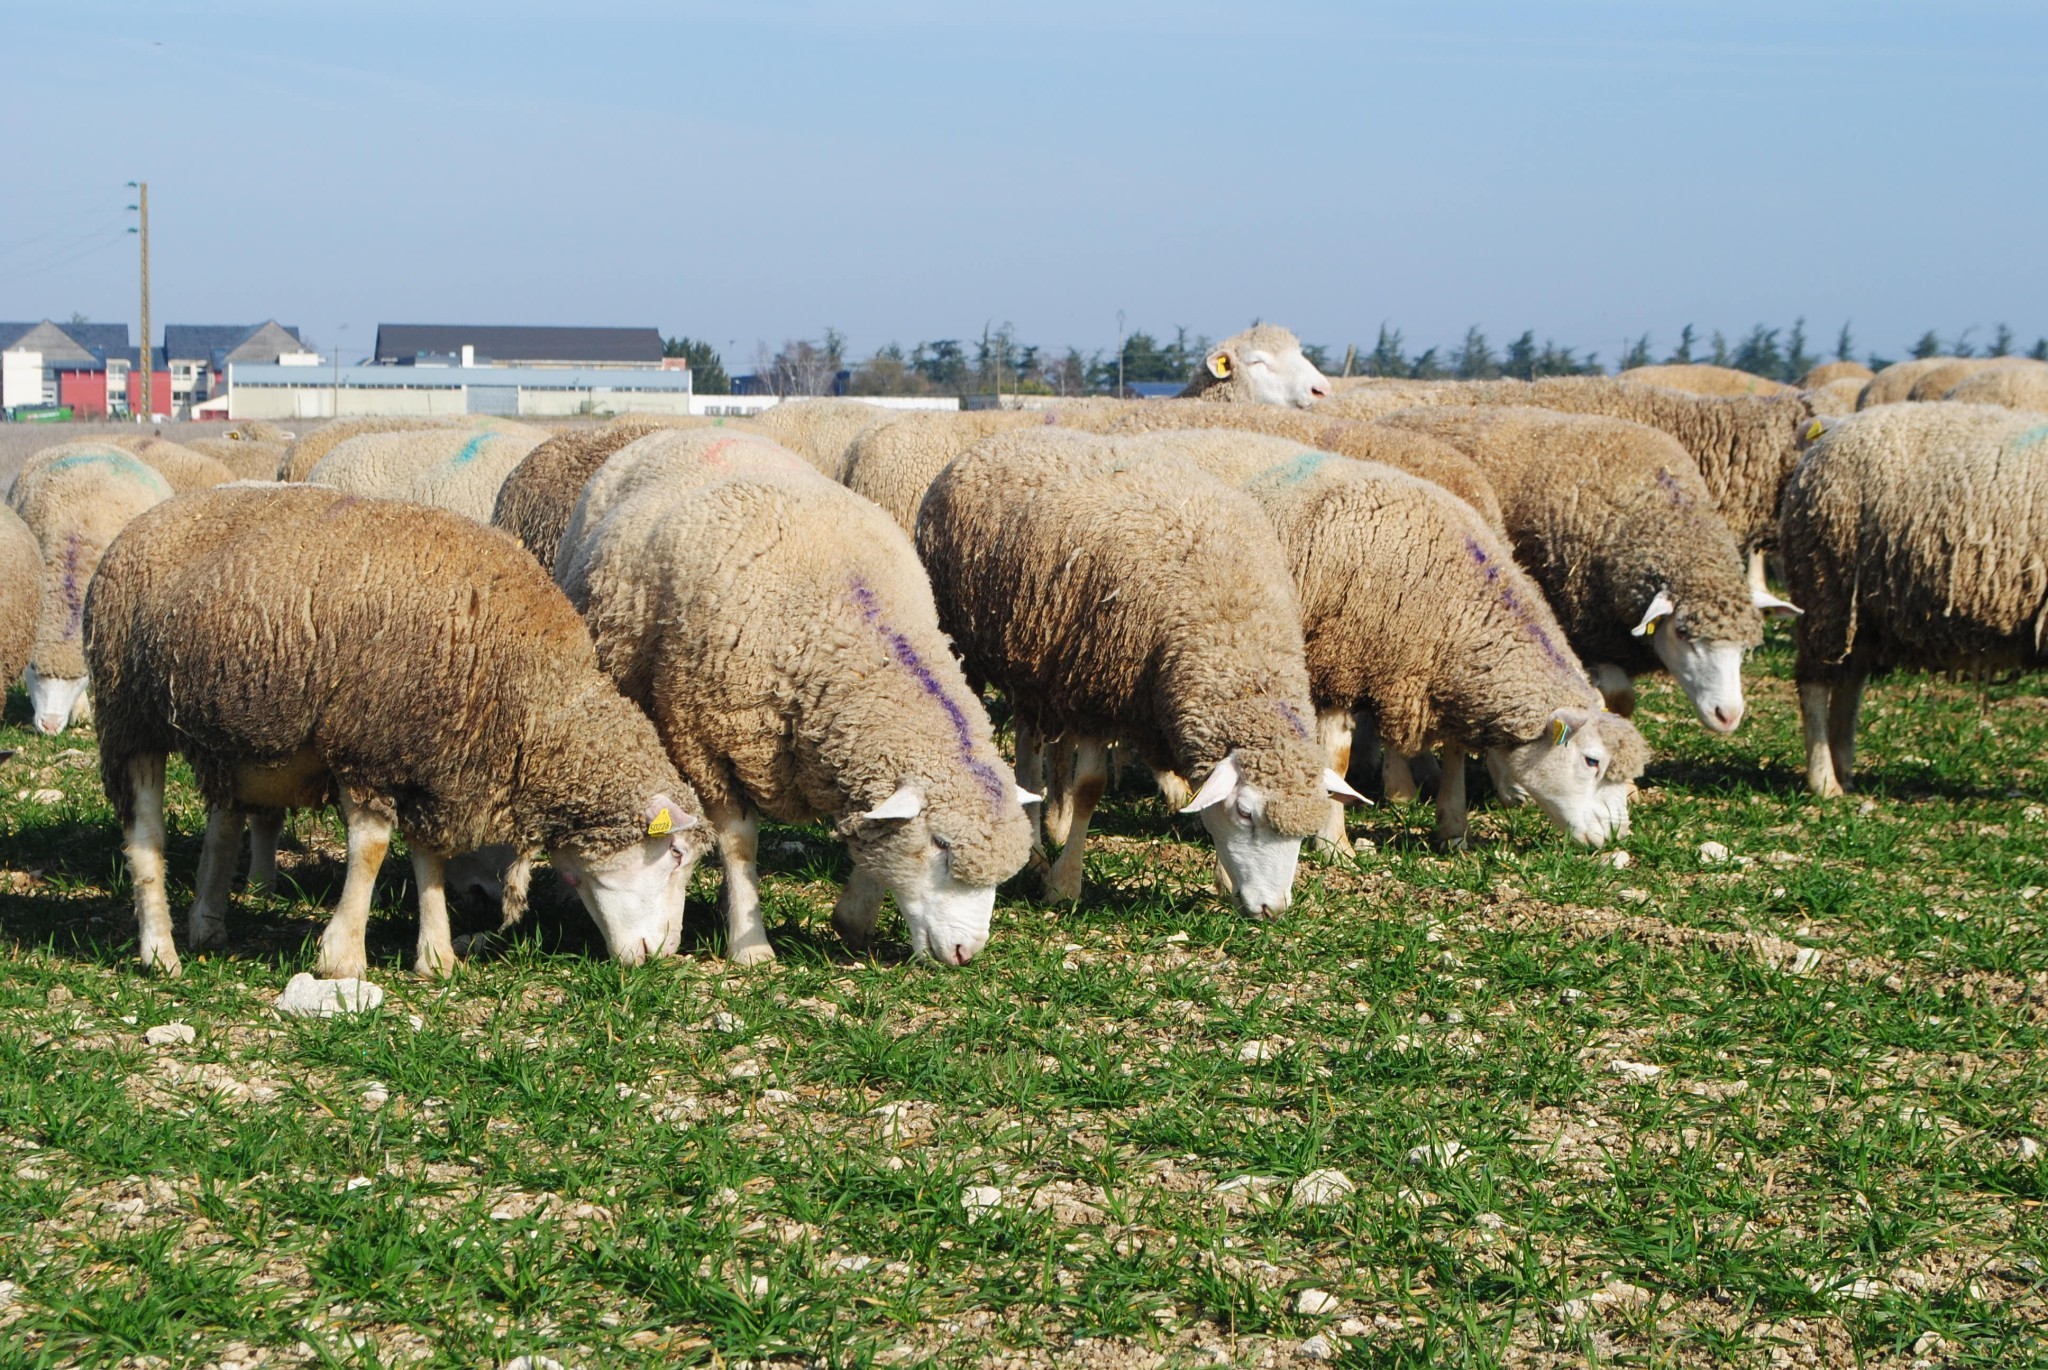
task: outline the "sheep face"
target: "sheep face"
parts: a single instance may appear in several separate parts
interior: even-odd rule
[[[1693,636],[1682,623],[1680,609],[1668,591],[1658,591],[1632,634],[1649,637],[1656,658],[1672,675],[1693,705],[1702,724],[1712,732],[1727,735],[1738,727],[1745,711],[1741,672],[1745,649],[1742,644]]]
[[[664,796],[657,795],[651,803],[650,834],[642,841],[599,858],[567,847],[549,852],[558,875],[574,889],[600,929],[612,957],[630,966],[654,956],[671,955],[680,947],[686,887],[702,842],[683,830],[696,826],[696,820]]]
[[[1488,763],[1502,792],[1533,800],[1553,822],[1581,844],[1596,849],[1628,834],[1628,800],[1634,776],[1622,774],[1628,764],[1591,710],[1564,709],[1554,713],[1544,734],[1531,742],[1493,750]]]
[[[892,892],[907,925],[913,954],[949,965],[966,965],[987,943],[995,895],[994,885],[977,885],[955,874],[956,839],[938,830],[919,790],[907,784],[886,800],[841,826],[856,869]]]
[[[1280,833],[1266,816],[1267,795],[1244,779],[1234,751],[1224,757],[1183,812],[1198,812],[1213,840],[1222,871],[1241,908],[1253,917],[1268,917],[1288,907],[1302,839]]]
[[[1212,378],[1227,383],[1233,380],[1249,402],[1283,406],[1306,407],[1331,394],[1329,381],[1303,354],[1297,342],[1290,347],[1222,346],[1211,352],[1204,363]]]
[[[25,672],[24,680],[33,714],[34,727],[40,733],[51,736],[60,733],[73,721],[83,721],[90,706],[86,703],[87,677],[57,678],[41,676],[32,665]]]

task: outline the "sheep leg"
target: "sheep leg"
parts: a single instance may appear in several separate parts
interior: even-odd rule
[[[878,921],[885,888],[881,881],[859,866],[855,866],[832,912],[832,925],[852,951],[867,950]]]
[[[1077,745],[1074,739],[1062,735],[1045,748],[1045,798],[1043,816],[1046,838],[1050,843],[1063,846],[1069,842],[1075,813],[1073,787],[1078,781]]]
[[[1389,746],[1383,749],[1382,764],[1382,782],[1384,798],[1389,802],[1402,802],[1415,800],[1419,791],[1409,759]]]
[[[446,894],[446,859],[415,846],[412,852],[412,863],[417,890],[420,928],[416,949],[415,973],[424,976],[445,978],[453,973],[457,959],[453,946]]]
[[[1853,771],[1862,696],[1867,677],[1862,673],[1848,675],[1832,689],[1829,704],[1828,739],[1835,775],[1843,792],[1853,792]]]
[[[506,868],[502,880],[500,907],[501,913],[500,930],[514,926],[521,922],[527,910],[533,864],[531,853],[520,852]]]
[[[1319,711],[1316,722],[1317,739],[1324,751],[1327,767],[1340,776],[1345,775],[1349,769],[1353,742],[1354,720],[1350,710]],[[1354,854],[1346,830],[1344,805],[1332,798],[1323,828],[1314,841],[1319,847],[1333,853],[1349,856]]]
[[[188,915],[188,943],[194,951],[221,944],[226,941],[226,910],[230,897],[239,844],[245,821],[244,810],[231,806],[210,808],[195,883],[195,898]]]
[[[1768,593],[1768,586],[1766,576],[1766,560],[1764,551],[1759,547],[1750,551],[1747,558],[1747,571],[1748,585],[1753,593]]]
[[[1809,791],[1821,798],[1838,798],[1843,794],[1830,746],[1830,688],[1825,682],[1804,682],[1798,686],[1807,759],[1807,776]]]
[[[341,899],[321,939],[314,974],[327,979],[362,978],[367,968],[366,933],[376,878],[390,842],[393,825],[342,793],[338,797],[347,830],[347,869]]]
[[[1083,855],[1087,833],[1094,809],[1106,787],[1108,772],[1107,745],[1099,739],[1081,738],[1073,740],[1074,778],[1071,794],[1072,820],[1067,839],[1051,869],[1048,884],[1055,900],[1078,902],[1083,879]]]
[[[249,885],[255,893],[267,897],[275,894],[278,880],[278,852],[285,815],[283,809],[259,808],[248,812],[250,862]]]
[[[1628,673],[1612,663],[1599,662],[1591,665],[1587,673],[1591,682],[1602,695],[1607,710],[1625,718],[1632,716],[1637,700],[1632,678]]]
[[[767,938],[759,901],[758,850],[758,820],[753,813],[736,803],[714,806],[709,816],[715,829],[724,871],[724,893],[728,934],[727,960],[741,967],[775,960],[775,954]]]
[[[1024,791],[1041,796],[1039,800],[1024,806],[1027,818],[1031,826],[1031,847],[1035,854],[1042,846],[1042,825],[1046,777],[1045,756],[1043,738],[1028,724],[1020,722],[1016,726],[1016,758],[1015,773],[1018,786]]]
[[[1435,845],[1443,851],[1461,851],[1466,848],[1468,839],[1468,810],[1466,790],[1467,758],[1463,748],[1446,744],[1442,751],[1442,769],[1436,799]]]
[[[128,778],[133,791],[133,814],[124,831],[124,849],[134,887],[140,942],[140,957],[144,965],[171,977],[181,973],[181,961],[175,948],[166,891],[163,806],[166,757],[162,754],[139,754],[127,760]]]

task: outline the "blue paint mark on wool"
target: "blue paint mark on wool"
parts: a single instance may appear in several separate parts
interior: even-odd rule
[[[1309,739],[1309,731],[1298,710],[1290,703],[1283,700],[1274,700],[1276,709],[1300,739],[1305,740]]]
[[[1503,605],[1519,620],[1551,662],[1559,667],[1576,672],[1581,668],[1552,641],[1548,632],[1533,619],[1507,572],[1475,539],[1467,534],[1465,541],[1469,554],[1481,569]]]
[[[484,444],[494,435],[488,432],[481,433],[469,440],[451,460],[450,464],[457,466],[465,465],[476,458]]]
[[[849,581],[851,597],[866,623],[881,636],[894,659],[908,671],[926,693],[938,702],[952,724],[961,761],[987,794],[993,807],[999,811],[1005,796],[1005,788],[996,769],[975,757],[972,730],[966,711],[947,694],[942,684],[906,636],[882,620],[880,601],[872,589],[857,574]]]
[[[2036,446],[2048,440],[2048,425],[2040,425],[2019,433],[2011,440],[2010,445],[2014,450],[2022,450]]]
[[[153,470],[137,459],[124,453],[111,451],[105,452],[71,454],[48,462],[44,469],[55,471],[94,465],[106,465],[129,474],[140,474]]]
[[[1299,483],[1317,471],[1327,462],[1329,454],[1314,450],[1306,451],[1289,461],[1267,469],[1257,477],[1258,483],[1284,486]]]

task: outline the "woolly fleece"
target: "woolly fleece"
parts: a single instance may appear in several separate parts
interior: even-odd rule
[[[905,412],[849,399],[787,399],[758,413],[750,421],[763,435],[804,457],[817,470],[829,478],[836,478],[848,447],[861,432],[875,424],[895,420]]]
[[[1632,368],[1619,373],[1619,380],[1655,385],[1696,395],[1720,397],[1768,396],[1791,393],[1798,388],[1742,370],[1709,364],[1662,364]]]
[[[527,454],[550,436],[543,429],[506,425],[494,430],[436,430],[358,435],[335,448],[312,472],[307,480],[351,493],[382,498],[405,499],[458,513],[479,523],[489,523],[501,485]]]
[[[78,680],[87,674],[81,633],[88,589],[109,545],[132,519],[171,496],[172,490],[161,474],[130,453],[108,445],[68,444],[77,450],[54,454],[48,449],[33,456],[17,475],[7,501],[32,531],[41,550],[43,591],[36,641],[30,662],[44,678]]]

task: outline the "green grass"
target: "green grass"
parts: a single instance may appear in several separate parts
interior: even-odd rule
[[[285,898],[238,902],[229,954],[193,957],[178,982],[141,974],[113,822],[99,794],[90,734],[33,738],[14,699],[0,744],[22,748],[0,776],[0,1364],[494,1365],[529,1352],[572,1364],[1286,1364],[1318,1333],[1342,1365],[1987,1365],[2042,1362],[2048,1157],[2020,1139],[2048,1139],[2047,681],[1979,688],[1907,676],[1877,686],[1865,711],[1863,794],[1823,806],[1804,797],[1787,652],[1776,644],[1755,658],[1752,718],[1733,741],[1710,739],[1668,687],[1651,684],[1639,718],[1657,749],[1623,868],[1568,847],[1532,812],[1479,809],[1471,853],[1433,854],[1426,805],[1365,812],[1353,828],[1377,846],[1353,868],[1304,864],[1294,909],[1272,924],[1244,922],[1214,897],[1199,829],[1133,790],[1107,805],[1082,906],[1062,913],[1005,897],[988,952],[965,971],[844,955],[826,921],[844,855],[817,830],[772,830],[763,843],[779,964],[732,973],[702,932],[678,960],[630,969],[601,960],[589,922],[542,877],[535,916],[504,955],[432,985],[401,970],[413,936],[405,863],[390,861],[371,943],[385,1008],[360,1020],[283,1021],[269,1002],[311,953],[341,875],[333,824],[299,820]],[[182,921],[202,816],[182,775],[174,790],[174,905]],[[1325,1207],[1294,1203],[1294,1181],[1340,1169],[1356,1188]],[[146,1046],[145,1029],[177,1020],[198,1031],[190,1045]],[[1412,1164],[1411,1151],[1457,1142],[1451,1166]],[[971,1215],[969,1187],[999,1188],[1001,1207]],[[1333,1312],[1298,1312],[1305,1289],[1333,1295]],[[707,927],[715,870],[697,887]],[[1735,859],[1703,866],[1708,838]]]

